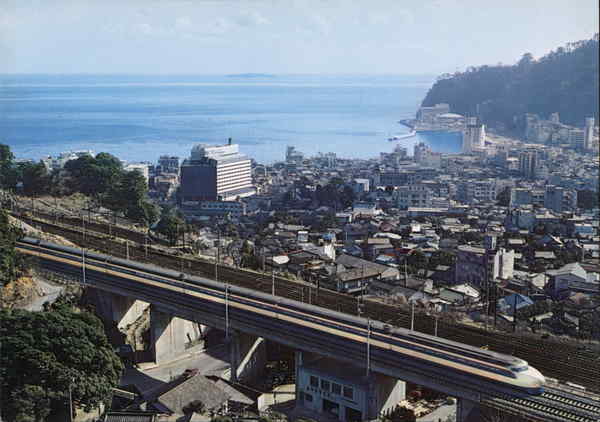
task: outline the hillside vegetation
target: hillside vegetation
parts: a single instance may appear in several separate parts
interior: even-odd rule
[[[535,113],[545,117],[554,112],[559,112],[561,122],[572,125],[583,126],[584,118],[593,116],[598,120],[599,102],[599,37],[596,33],[593,38],[567,44],[536,60],[530,53],[524,54],[517,64],[471,67],[465,71],[440,76],[423,101],[422,106],[431,106],[437,103],[449,103],[453,112],[468,115],[479,115],[485,124],[500,129],[518,129],[524,113]]]

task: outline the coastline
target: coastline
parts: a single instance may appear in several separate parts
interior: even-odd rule
[[[419,133],[460,133],[463,131],[459,129],[450,129],[442,127],[437,127],[423,128],[418,126],[416,119],[403,119],[398,121],[398,123],[403,125]]]

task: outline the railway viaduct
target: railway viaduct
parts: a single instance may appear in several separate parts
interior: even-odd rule
[[[152,351],[158,364],[186,351],[187,345],[199,340],[206,325],[229,332],[231,359],[231,376],[234,380],[251,370],[262,367],[264,362],[264,339],[285,345],[297,350],[296,361],[298,369],[308,356],[319,355],[344,364],[366,368],[368,351],[364,344],[348,340],[343,341],[336,336],[293,325],[278,317],[277,313],[259,318],[249,318],[244,312],[221,301],[208,300],[197,294],[193,285],[177,281],[175,285],[157,281],[137,279],[116,266],[109,271],[79,259],[62,262],[38,256],[40,265],[48,270],[70,275],[86,285],[104,292],[104,299],[107,312],[119,327],[127,326],[144,312],[150,312]],[[369,356],[371,378],[366,380],[368,384],[389,385],[385,391],[378,391],[369,397],[368,418],[375,418],[391,398],[400,398],[404,392],[404,382],[408,381],[458,398],[457,422],[480,421],[479,413],[480,403],[488,404],[490,398],[475,379],[462,379],[431,366],[402,357],[383,349],[374,349]],[[542,420],[564,420],[560,419],[537,419]]]
[[[158,284],[151,286],[137,282],[115,271],[108,273],[89,264],[77,263],[59,263],[39,257],[39,264],[45,269],[71,276],[87,286],[102,291],[100,305],[103,314],[113,320],[121,329],[135,322],[145,311],[150,313],[152,353],[157,363],[165,362],[188,351],[188,345],[200,340],[207,326],[229,331],[231,378],[236,380],[264,364],[264,339],[285,345],[296,350],[296,362],[299,367],[308,357],[318,355],[346,364],[366,368],[367,351],[363,344],[353,344],[349,341],[342,343],[335,336],[322,335],[316,336],[306,330],[296,329],[275,316],[261,320],[250,320],[230,306],[227,313],[225,305],[203,300],[195,296],[182,283],[180,289]],[[408,381],[458,398],[458,409],[457,422],[477,421],[478,402],[482,399],[482,391],[473,383],[458,380],[431,367],[401,361],[393,354],[372,351],[370,358],[371,379],[367,383],[380,385],[387,384],[390,388],[371,397],[368,417],[375,419],[390,397],[401,400],[404,395],[404,383]]]

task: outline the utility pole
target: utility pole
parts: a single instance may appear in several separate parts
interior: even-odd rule
[[[518,298],[517,294],[514,294],[513,313],[513,333],[516,332],[517,324],[517,298]]]
[[[486,298],[485,303],[484,324],[484,328],[487,333],[488,327],[489,305],[490,297],[489,293],[490,275],[490,259],[489,254],[487,248],[484,254],[485,274],[485,284]]]
[[[126,242],[126,259],[128,260],[130,259],[129,250],[129,243],[127,239]]]
[[[220,258],[219,254],[220,252],[220,231],[221,230],[217,229],[218,238],[217,242],[217,246],[215,264],[215,280],[218,281],[218,265]]]
[[[69,387],[68,385],[69,391],[68,389],[69,395],[69,421],[72,422],[73,422],[73,412],[72,393],[72,382],[75,380],[71,380],[71,382],[69,382]]]
[[[411,331],[414,331],[414,301],[412,301],[411,304]]]
[[[229,311],[228,307],[229,303],[228,302],[229,286],[226,282],[225,289],[225,310],[226,328],[225,333],[226,341],[230,340],[229,339]]]
[[[273,259],[272,266],[272,295],[275,296],[275,280],[274,263],[274,257],[271,258]]]
[[[404,260],[404,277],[405,283],[404,287],[406,288],[408,283],[407,282],[407,255],[405,255]]]
[[[85,258],[85,248],[82,248],[82,271],[83,283],[85,286],[86,282],[86,277]]]
[[[367,317],[367,350],[366,357],[367,361],[366,362],[366,376],[369,377],[370,373],[370,347],[371,327],[371,323],[370,318]]]
[[[497,313],[498,293],[498,287],[496,283],[495,282],[493,286],[494,290],[494,306],[493,304],[494,318],[493,323],[494,329],[496,328],[497,324]]]

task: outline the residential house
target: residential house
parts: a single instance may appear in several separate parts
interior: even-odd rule
[[[534,301],[527,296],[517,293],[513,293],[498,300],[498,308],[499,312],[506,315],[514,316],[515,309],[517,312],[529,306],[533,305]]]
[[[549,278],[546,288],[547,292],[555,298],[562,298],[568,296],[574,292],[580,292],[590,294],[597,294],[600,286],[597,273],[589,273],[578,263],[571,263],[555,270],[551,270],[546,272]]]

